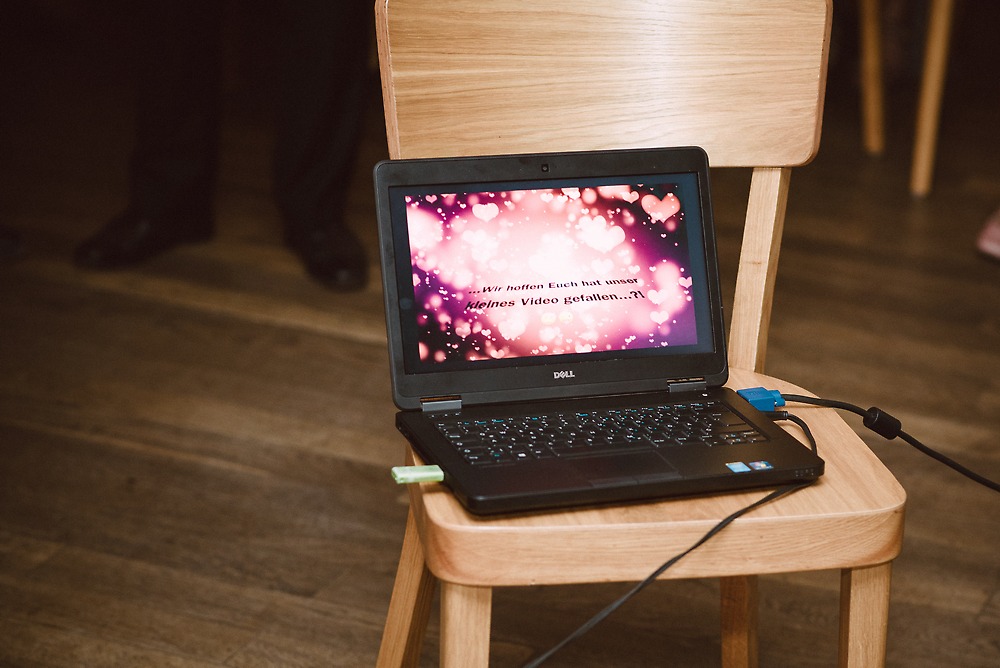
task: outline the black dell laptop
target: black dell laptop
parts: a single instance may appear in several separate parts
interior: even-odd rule
[[[699,147],[382,161],[374,171],[392,385],[399,429],[423,459],[444,469],[444,482],[471,513],[489,514],[710,493],[815,479],[823,473],[824,461],[726,387],[728,369],[709,185],[709,159]]]

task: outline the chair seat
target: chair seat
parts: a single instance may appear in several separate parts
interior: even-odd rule
[[[482,518],[468,513],[444,486],[431,482],[411,491],[411,502],[430,572],[445,582],[478,586],[505,586],[641,580],[670,557],[689,547],[723,518],[763,496],[760,490],[701,497]],[[887,563],[900,553],[906,493],[891,474],[835,410],[811,406],[793,406],[792,411],[807,422],[818,439],[819,452],[826,462],[825,474],[811,486],[758,509],[735,523],[666,572],[664,578],[698,578],[859,567]],[[802,394],[803,389],[767,376],[741,370],[732,370],[729,385],[734,388],[761,386]],[[790,424],[789,431],[801,437],[798,427]]]

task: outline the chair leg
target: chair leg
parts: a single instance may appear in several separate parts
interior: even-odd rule
[[[474,587],[442,582],[441,597],[441,668],[487,668],[489,661],[492,589],[488,587]]]
[[[882,42],[880,12],[881,6],[880,0],[860,0],[861,64],[861,82],[863,145],[867,153],[877,156],[883,153],[885,145],[884,118],[884,102],[881,46]]]
[[[426,567],[423,550],[411,508],[408,516],[404,540],[377,661],[377,668],[392,668],[418,665],[422,643],[430,613],[436,579]]]
[[[912,195],[922,197],[930,192],[936,152],[940,113],[948,56],[953,10],[953,0],[932,0],[929,19],[921,87],[917,113],[915,142],[911,169],[910,190]]]
[[[842,570],[841,578],[840,645],[840,668],[879,668],[885,664],[891,572],[891,562],[877,566]]]
[[[727,668],[757,668],[758,664],[758,576],[725,577],[720,580],[721,590],[722,656],[722,667]]]

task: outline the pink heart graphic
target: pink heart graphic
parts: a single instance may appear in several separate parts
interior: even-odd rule
[[[686,288],[690,288],[693,283],[693,279],[690,277],[682,277],[678,279],[678,283],[681,287]]]
[[[622,199],[631,202],[638,200],[638,193],[635,193],[629,185],[610,185],[608,186],[599,186],[597,190],[600,195],[607,199]]]
[[[643,209],[654,221],[661,222],[665,221],[674,215],[679,211],[680,205],[679,201],[675,195],[671,194],[666,195],[662,200],[652,194],[647,194],[641,198],[641,205]]]
[[[475,204],[473,207],[473,215],[477,218],[485,222],[488,222],[500,214],[499,207],[494,203],[490,203],[486,204]]]
[[[587,245],[601,252],[608,252],[625,241],[625,232],[619,226],[607,226],[607,222],[601,215],[594,218],[585,217],[581,218],[578,227],[580,231],[579,238]]]

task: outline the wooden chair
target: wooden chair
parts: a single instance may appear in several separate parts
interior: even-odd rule
[[[921,83],[916,113],[916,125],[909,186],[911,194],[917,197],[924,197],[930,193],[933,177],[941,110],[954,10],[954,0],[931,0],[928,11],[927,28]],[[873,155],[882,155],[885,144],[884,86],[882,78],[880,0],[860,0],[861,67],[863,144],[866,151]]]
[[[772,294],[791,167],[811,160],[819,144],[831,10],[830,0],[546,0],[378,0],[375,10],[389,149],[392,158],[695,144],[705,147],[714,166],[754,168],[730,332],[731,384],[735,387],[763,385],[787,391],[801,390],[762,374]],[[441,484],[410,486],[410,514],[379,656],[380,667],[416,664],[436,582],[441,581],[441,664],[465,668],[488,664],[492,587],[642,580],[662,562],[691,545],[722,518],[763,495],[757,492],[482,519],[468,514]],[[828,469],[820,482],[744,516],[663,575],[667,578],[722,578],[723,665],[756,665],[757,574],[841,568],[841,665],[871,668],[884,662],[891,562],[900,550],[905,492],[846,423],[827,408],[795,408],[815,432]]]

